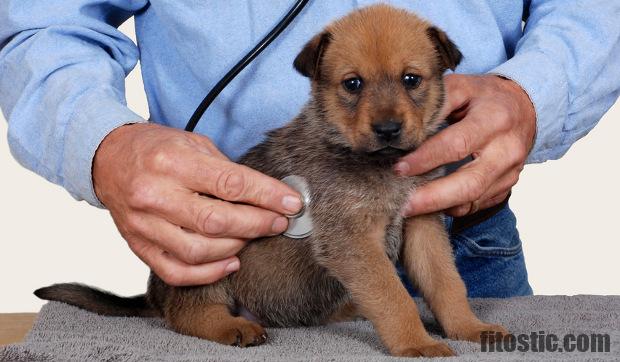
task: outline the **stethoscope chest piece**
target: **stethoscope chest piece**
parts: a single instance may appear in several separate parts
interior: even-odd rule
[[[309,187],[307,182],[303,177],[295,175],[290,175],[280,180],[301,194],[303,205],[302,209],[297,215],[288,216],[289,222],[287,230],[282,234],[290,238],[299,239],[310,236],[312,233],[313,226],[310,208],[311,196]]]

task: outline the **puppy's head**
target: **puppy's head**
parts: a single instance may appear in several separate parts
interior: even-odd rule
[[[446,69],[454,69],[461,60],[461,53],[444,32],[417,17],[412,13],[385,5],[376,5],[359,10],[335,22],[309,41],[295,60],[294,67],[303,75],[311,79],[314,101],[324,121],[329,123],[335,131],[329,134],[329,142],[371,155],[388,157],[401,155],[416,148],[419,144],[436,131],[441,121],[436,116],[443,103],[443,89],[442,76]]]

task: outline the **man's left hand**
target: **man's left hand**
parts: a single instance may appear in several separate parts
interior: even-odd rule
[[[517,182],[533,144],[536,130],[536,117],[534,108],[527,94],[516,82],[493,75],[474,76],[464,75],[449,75],[445,77],[446,101],[440,116],[448,119],[452,124],[423,143],[417,150],[403,158],[395,167],[397,174],[405,176],[420,175],[443,165],[462,160],[470,156],[474,159],[451,174],[433,181],[419,188],[411,195],[403,213],[407,216],[443,211],[452,216],[464,216],[495,205],[503,201]]]

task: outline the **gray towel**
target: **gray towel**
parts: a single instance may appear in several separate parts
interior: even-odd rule
[[[70,361],[251,361],[259,360],[278,361],[386,361],[396,359],[387,355],[370,323],[366,321],[349,322],[309,328],[268,329],[270,339],[262,346],[246,348],[224,346],[195,338],[179,335],[166,328],[160,319],[103,317],[60,303],[52,302],[43,307],[33,329],[22,344],[9,345],[0,350],[0,361],[34,361],[47,360]],[[506,299],[473,299],[472,304],[477,315],[486,321],[504,324],[514,335],[543,331],[548,335],[555,334],[561,339],[567,334],[579,335],[609,334],[611,352],[482,352],[480,345],[468,342],[445,340],[459,354],[454,360],[472,361],[523,360],[605,360],[620,361],[620,296],[535,296]],[[420,300],[416,300],[427,328],[436,338],[440,338],[440,330],[426,307]]]

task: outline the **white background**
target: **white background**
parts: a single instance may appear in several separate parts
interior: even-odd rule
[[[617,156],[620,131],[620,101],[587,137],[577,143],[563,159],[526,167],[511,199],[511,205],[517,216],[532,285],[536,294],[620,294],[620,240],[617,227],[620,223],[617,207],[620,203],[620,176]],[[79,281],[127,295],[144,292],[148,270],[127,248],[107,212],[73,200],[65,191],[21,167],[10,155],[6,140],[0,141],[0,289],[0,312],[37,311],[43,303],[31,294],[36,288],[55,282]],[[146,117],[147,108],[138,68],[127,80],[128,103],[133,110]],[[133,21],[122,25],[122,30],[133,37]],[[6,136],[7,124],[0,114],[0,133]]]

